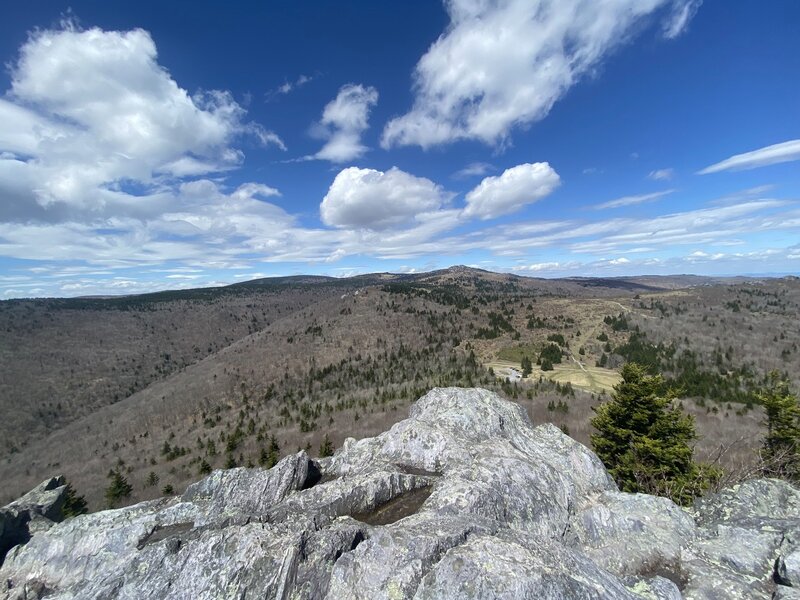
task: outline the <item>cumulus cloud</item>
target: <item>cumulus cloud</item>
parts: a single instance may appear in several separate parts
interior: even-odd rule
[[[267,200],[280,195],[278,189],[256,182],[228,187],[218,175],[241,165],[245,155],[233,144],[245,134],[264,144],[283,147],[277,135],[247,120],[245,110],[225,91],[207,91],[189,95],[157,61],[156,44],[145,30],[124,31],[82,30],[67,22],[61,30],[36,31],[21,47],[18,60],[11,66],[11,87],[0,104],[0,255],[35,260],[75,260],[111,267],[161,263],[172,260],[232,264],[231,257],[241,253],[268,252],[287,244],[295,219]]]
[[[722,161],[702,169],[698,174],[707,174],[730,170],[747,170],[774,164],[800,160],[800,139],[797,139],[765,147],[752,151],[732,156]]]
[[[669,181],[674,177],[675,173],[674,169],[670,168],[662,168],[664,169],[653,170],[648,174],[648,178],[657,181]]]
[[[343,170],[336,176],[320,206],[322,222],[336,227],[379,230],[417,220],[426,214],[439,210],[450,197],[441,187],[428,179],[414,176],[394,167],[385,172],[351,167]]]
[[[676,190],[671,189],[647,194],[626,196],[593,206],[596,210],[617,208],[651,202],[674,192]]]
[[[138,29],[127,31],[80,30],[68,22],[62,29],[37,31],[21,47],[18,60],[11,68],[11,87],[5,100],[0,101],[0,118],[4,124],[0,136],[0,188],[11,199],[0,211],[0,218],[56,221],[68,219],[114,216],[138,216],[157,214],[164,206],[165,195],[153,191],[162,187],[164,177],[200,176],[240,166],[244,154],[230,145],[237,136],[250,134],[263,143],[284,147],[278,135],[246,120],[246,111],[226,92],[212,90],[189,95],[157,61],[156,45],[148,32]],[[132,185],[148,191],[138,196],[126,192]]]
[[[560,185],[560,178],[554,169],[547,162],[526,163],[508,169],[498,176],[487,177],[475,188],[466,195],[465,216],[489,219],[517,211],[525,205],[535,202],[548,195]]]
[[[696,0],[617,0],[613,2],[598,2],[594,0],[505,0],[499,1],[447,0],[445,4],[450,17],[449,27],[419,60],[414,73],[415,100],[411,111],[390,121],[383,132],[382,146],[419,145],[424,148],[461,139],[477,139],[492,145],[505,141],[512,127],[531,123],[546,117],[555,102],[584,76],[596,70],[613,50],[635,34],[648,17],[668,9],[665,35],[673,37],[683,30],[700,3]]]
[[[361,136],[368,127],[368,121],[370,110],[378,102],[378,91],[373,87],[366,87],[362,85],[349,84],[342,87],[339,91],[336,98],[326,105],[319,126],[318,134],[328,140],[322,149],[314,155],[314,158],[340,163],[359,158],[369,149],[361,143]]]

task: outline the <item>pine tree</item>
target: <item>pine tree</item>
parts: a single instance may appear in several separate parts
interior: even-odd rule
[[[521,365],[522,373],[522,377],[528,377],[532,372],[532,366],[531,359],[526,355],[522,357]]]
[[[332,443],[329,437],[326,433],[320,445],[319,452],[320,459],[321,458],[332,456],[334,452],[334,448]]]
[[[672,405],[672,395],[664,393],[665,385],[661,375],[648,375],[646,368],[635,363],[627,363],[622,370],[622,381],[615,386],[612,400],[599,406],[591,423],[596,430],[591,439],[595,451],[622,490],[628,492],[646,492],[670,497],[676,502],[686,504],[705,489],[716,472],[710,467],[693,462],[691,442],[696,438],[693,418]]]
[[[233,454],[229,453],[226,458],[224,469],[229,469],[236,468],[237,464],[236,460]]]
[[[267,468],[271,468],[276,465],[280,458],[280,447],[279,443],[277,439],[274,434],[270,436],[268,459],[266,464]]]
[[[70,483],[66,483],[64,498],[64,503],[62,509],[62,514],[64,518],[74,517],[88,512],[87,502],[83,496],[78,496],[72,485]]]
[[[129,497],[132,492],[132,487],[122,473],[117,469],[113,469],[109,472],[108,477],[111,481],[105,492],[105,497],[109,508],[114,508],[120,501]]]
[[[768,377],[769,386],[759,393],[758,397],[766,413],[767,434],[762,445],[761,454],[764,476],[783,478],[792,481],[800,481],[800,406],[796,397],[789,392],[788,381],[776,371],[772,371]]]

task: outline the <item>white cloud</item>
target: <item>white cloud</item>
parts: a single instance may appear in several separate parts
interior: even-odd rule
[[[343,170],[336,176],[320,206],[322,222],[336,227],[378,230],[419,220],[421,215],[439,210],[450,197],[440,186],[425,178],[414,176],[394,167],[385,172],[350,167]]]
[[[474,162],[453,174],[453,178],[458,179],[464,179],[477,176],[482,176],[491,171],[495,170],[494,166],[488,163],[482,162]]]
[[[672,189],[646,194],[626,196],[620,198],[596,205],[592,207],[598,210],[603,209],[608,209],[634,205],[651,202],[674,192],[674,190]]]
[[[599,269],[610,275],[670,274],[691,272],[700,274],[729,275],[739,275],[750,272],[770,273],[783,272],[791,272],[793,265],[789,261],[800,258],[800,255],[792,254],[793,247],[788,248],[770,248],[741,253],[727,254],[696,251],[686,255],[679,255],[668,257],[650,257],[622,262],[618,259],[603,259],[591,261],[545,262],[511,267],[510,271],[524,273],[529,272],[545,274],[552,277],[558,276],[581,275],[597,276]]]
[[[417,64],[414,75],[415,101],[411,111],[390,121],[385,128],[382,140],[383,147],[398,145],[420,145],[424,148],[461,139],[477,139],[490,144],[504,143],[512,127],[541,120],[564,94],[584,76],[595,71],[614,49],[627,41],[640,29],[639,25],[661,8],[671,7],[666,34],[682,30],[698,4],[696,0],[620,0],[601,2],[594,0],[507,0],[500,2],[477,0],[447,0],[445,4],[450,17],[450,25]],[[688,7],[682,20],[675,17],[684,6]]]
[[[664,36],[668,39],[674,39],[683,33],[691,20],[695,15],[702,4],[702,0],[690,0],[685,2],[676,2],[673,6],[672,12],[669,18],[664,22],[663,29]]]
[[[648,178],[657,181],[669,181],[674,177],[675,173],[674,169],[670,168],[666,168],[662,169],[654,170],[648,174]]]
[[[231,197],[237,200],[248,200],[255,197],[260,196],[264,198],[274,196],[281,196],[281,193],[275,188],[263,184],[253,183],[245,183],[238,187],[231,195]]]
[[[689,262],[693,262],[704,261],[708,260],[715,261],[720,260],[729,255],[722,253],[717,253],[711,254],[704,251],[699,250],[689,254],[685,259]]]
[[[508,169],[498,176],[487,177],[475,188],[466,195],[465,216],[487,219],[517,211],[525,205],[535,202],[548,195],[560,185],[560,178],[554,169],[547,162],[526,163]]]
[[[714,164],[701,170],[697,174],[707,174],[730,170],[746,170],[784,162],[800,160],[800,139],[797,139],[765,147],[749,152],[732,156],[720,162]]]
[[[33,260],[74,260],[107,266],[147,265],[176,260],[211,266],[214,262],[225,263],[238,254],[270,253],[292,244],[296,237],[293,217],[263,199],[277,194],[277,190],[261,184],[245,184],[228,193],[218,183],[208,180],[196,180],[182,183],[178,190],[165,195],[163,212],[143,219],[126,216],[113,216],[81,222],[71,220],[63,223],[29,222],[0,222],[0,255]]]
[[[250,133],[263,143],[283,147],[279,137],[260,126],[246,121],[246,113],[226,91],[206,91],[190,96],[157,61],[156,46],[148,32],[138,29],[126,32],[91,29],[83,31],[66,22],[64,29],[37,31],[21,47],[18,60],[11,68],[11,89],[0,105],[3,125],[0,140],[0,192],[8,199],[0,209],[0,218],[7,220],[31,219],[54,222],[78,219],[156,215],[164,209],[169,195],[164,193],[164,177],[186,177],[224,171],[241,165],[243,154],[230,145],[237,136]],[[123,191],[132,184],[147,191],[134,195]]]
[[[275,89],[270,91],[265,94],[267,102],[278,95],[286,95],[314,80],[317,76],[309,76],[302,74],[293,81],[286,81]]]
[[[348,84],[340,89],[336,98],[326,105],[319,125],[320,133],[327,141],[321,150],[315,154],[314,158],[340,163],[349,161],[360,157],[367,151],[367,147],[362,144],[361,136],[368,127],[368,121],[370,110],[378,102],[378,91],[373,87],[366,87],[362,85]]]
[[[800,228],[800,210],[794,202],[771,200],[750,200],[733,205],[715,206],[651,218],[615,218],[589,222],[573,219],[555,221],[531,220],[451,233],[464,225],[463,210],[443,207],[415,214],[410,209],[406,220],[380,230],[359,228],[354,225],[331,229],[299,227],[290,215],[265,201],[263,195],[248,194],[248,187],[227,191],[214,181],[188,182],[171,201],[183,207],[183,212],[166,213],[163,217],[145,222],[134,219],[109,219],[92,224],[0,223],[0,255],[54,261],[23,270],[36,280],[26,285],[19,281],[0,282],[0,294],[7,284],[14,291],[43,286],[48,294],[68,293],[53,286],[77,282],[86,287],[68,294],[104,293],[118,288],[120,284],[110,280],[88,278],[123,269],[127,281],[138,281],[140,286],[127,289],[128,293],[185,286],[212,285],[208,280],[153,280],[153,267],[166,273],[193,274],[197,269],[254,270],[253,259],[269,263],[306,262],[307,268],[357,255],[381,259],[433,257],[442,264],[464,261],[465,255],[483,251],[492,256],[542,257],[539,262],[564,261],[547,274],[593,274],[599,269],[621,274],[647,271],[686,272],[686,265],[696,264],[695,272],[713,264],[714,271],[747,269],[764,272],[796,269],[796,263],[779,262],[798,258],[797,246],[767,259],[745,249],[712,262],[696,256],[676,262],[664,259],[682,245],[708,252],[749,235],[763,236],[764,232],[797,232]],[[59,262],[65,255],[86,265],[63,267]],[[576,258],[544,258],[549,251],[571,254]],[[617,257],[630,256],[630,264],[610,263]],[[132,275],[130,267],[144,269],[144,275]],[[596,256],[598,260],[582,262],[587,254]],[[646,251],[650,254],[633,259],[635,254]]]
[[[250,132],[260,141],[263,146],[267,146],[274,145],[284,152],[288,149],[280,137],[274,132],[266,130],[261,126],[257,124],[250,124]]]
[[[767,211],[786,206],[788,202],[773,200],[753,200],[733,204],[664,215],[646,219],[619,219],[606,222],[607,232],[603,237],[573,243],[570,247],[572,251],[580,253],[597,253],[614,252],[626,247],[644,245],[668,248],[678,245],[718,243],[729,239],[736,234],[777,229],[790,229],[799,227],[788,214],[775,218]],[[574,238],[580,232],[578,228],[572,232]]]
[[[567,265],[557,262],[543,262],[541,263],[535,263],[528,265],[517,266],[512,270],[523,272],[552,272],[561,269],[568,268]]]

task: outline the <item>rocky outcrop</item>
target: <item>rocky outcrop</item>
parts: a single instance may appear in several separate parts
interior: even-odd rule
[[[482,389],[434,389],[413,406],[410,417],[375,438],[346,441],[333,457],[315,461],[302,452],[285,458],[269,471],[243,468],[217,472],[189,487],[183,495],[76,517],[54,525],[44,510],[38,514],[50,522],[9,551],[0,570],[0,597],[11,599],[311,598],[350,599],[528,598],[695,599],[794,597],[799,580],[800,492],[787,484],[771,480],[753,481],[699,502],[693,511],[682,509],[666,499],[619,492],[595,454],[550,425],[532,426],[522,408]]]
[[[54,523],[62,520],[62,510],[66,497],[66,486],[62,477],[55,477],[45,481],[20,498],[0,509],[0,565],[8,550],[17,545],[28,541],[34,532],[46,530]]]

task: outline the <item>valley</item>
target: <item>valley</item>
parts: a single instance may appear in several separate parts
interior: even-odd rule
[[[680,393],[679,404],[695,417],[700,438],[694,451],[704,459],[718,458],[728,468],[740,468],[753,461],[764,430],[755,392],[770,370],[785,372],[796,387],[800,381],[800,333],[795,322],[800,309],[800,282],[796,279],[629,278],[547,280],[455,267],[441,271],[409,275],[375,274],[341,279],[300,277],[257,280],[233,286],[110,298],[16,300],[0,302],[0,411],[2,503],[9,501],[48,476],[63,473],[94,509],[102,508],[110,470],[120,471],[133,487],[124,504],[179,491],[213,469],[235,466],[271,466],[283,456],[305,448],[312,456],[339,446],[348,438],[374,435],[406,417],[410,404],[434,386],[486,387],[524,406],[534,423],[553,422],[583,444],[589,441],[592,408],[609,397],[623,363],[632,359],[663,373]]]

